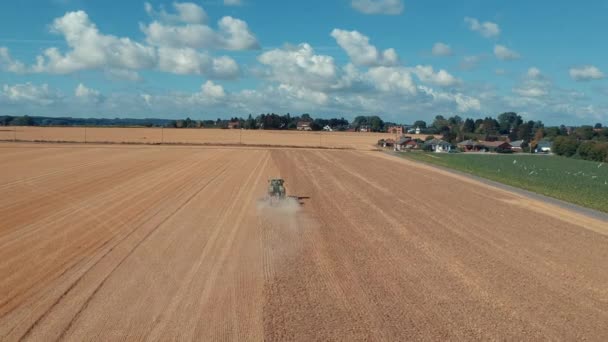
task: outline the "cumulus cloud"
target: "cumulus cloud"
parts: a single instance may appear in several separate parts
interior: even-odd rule
[[[99,102],[103,100],[103,97],[99,91],[86,87],[84,84],[80,83],[75,89],[74,93],[75,97],[84,101]]]
[[[436,42],[438,43],[435,43],[432,49],[432,54],[436,56],[448,56],[452,55],[452,51],[450,46],[446,44],[441,42]]]
[[[494,54],[498,59],[505,60],[515,60],[520,58],[520,57],[519,53],[504,46],[499,44],[496,44],[494,48]]]
[[[190,48],[178,48],[160,47],[158,50],[158,69],[165,72],[183,75],[207,75],[215,78],[228,79],[237,77],[240,71],[236,62],[231,58],[227,56],[223,56],[218,58],[213,58],[206,53],[202,53]]]
[[[526,98],[539,98],[547,96],[550,92],[551,84],[548,79],[547,80],[539,69],[535,67],[530,67],[524,76],[523,82],[517,87],[513,88],[513,92],[521,97]]]
[[[182,6],[187,6],[191,11],[193,6],[198,8],[200,13],[205,13],[198,5],[192,4],[174,4],[177,10],[177,14],[170,14],[161,9],[161,19],[153,21],[147,25],[140,24],[140,28],[146,36],[146,41],[154,46],[167,47],[182,48],[186,47],[198,49],[215,49],[238,50],[259,49],[259,44],[256,37],[250,30],[247,23],[239,19],[234,18],[230,16],[225,16],[218,21],[218,29],[217,31],[205,24],[206,20],[206,15],[204,16],[205,20],[201,19],[202,14],[195,15],[194,18],[190,18],[180,11]],[[149,13],[151,5],[146,4],[146,9]],[[166,17],[173,18],[173,20],[167,20]]]
[[[474,111],[481,111],[481,103],[479,99],[459,93],[454,94],[442,92],[438,92],[431,88],[426,86],[419,86],[418,88],[420,92],[431,97],[435,102],[441,103],[454,104],[458,112],[464,113]]]
[[[538,68],[534,67],[532,67],[528,69],[527,73],[527,77],[531,79],[538,79],[542,77],[542,73],[541,72]]]
[[[588,65],[586,66],[578,67],[574,67],[569,70],[569,74],[572,79],[576,81],[586,81],[603,79],[605,76],[603,72],[598,68],[592,65]]]
[[[369,38],[357,31],[350,31],[335,29],[331,32],[331,35],[348,55],[354,64],[368,66],[389,66],[398,64],[399,59],[394,49],[390,48],[381,52],[374,46],[369,43]]]
[[[67,13],[62,17],[55,19],[51,27],[52,31],[63,36],[71,50],[63,54],[56,48],[50,48],[44,51],[43,56],[38,56],[36,65],[32,68],[36,72],[46,72],[60,74],[65,74],[81,70],[103,68],[133,69],[150,68],[154,66],[156,61],[156,54],[153,48],[133,41],[128,38],[120,38],[110,35],[104,35],[100,33],[95,24],[91,22],[87,14],[81,11]]]
[[[238,77],[241,73],[238,64],[229,56],[211,57],[209,50],[217,49],[238,50],[258,47],[256,38],[249,30],[246,22],[230,17],[224,17],[218,21],[219,30],[215,31],[200,22],[206,21],[206,14],[199,6],[191,3],[174,3],[175,13],[169,13],[162,9],[155,11],[150,4],[146,3],[145,8],[148,13],[164,20],[140,26],[146,35],[147,44],[134,41],[129,38],[103,34],[84,11],[69,12],[53,21],[50,27],[52,32],[63,36],[68,47],[65,52],[56,47],[49,48],[36,58],[36,63],[29,67],[13,59],[6,48],[0,46],[0,70],[18,73],[38,73],[67,74],[84,70],[103,70],[108,78],[115,79],[140,80],[137,70],[154,70],[185,75],[203,75],[208,77],[225,79]],[[172,22],[180,24],[166,24]]]
[[[157,12],[150,3],[146,2],[144,5],[146,12],[152,17],[158,18],[163,21],[168,22],[179,22],[191,24],[205,24],[209,18],[203,8],[196,4],[187,2],[183,3],[176,2],[172,3],[176,13],[169,13],[162,7]]]
[[[388,92],[396,92],[414,95],[417,93],[417,89],[410,73],[406,68],[400,67],[381,67],[370,68],[367,75],[377,89]]]
[[[25,65],[22,63],[13,59],[10,54],[8,48],[4,47],[0,47],[0,70],[16,73],[25,73],[26,69]]]
[[[261,54],[258,58],[259,62],[269,68],[269,72],[266,76],[272,80],[277,81],[283,84],[302,86],[312,89],[320,90],[329,88],[335,82],[338,71],[332,56],[320,55],[315,54],[314,50],[308,43],[303,43],[296,46],[286,46],[280,49],[274,49]]]
[[[470,70],[474,69],[478,66],[481,61],[481,56],[465,56],[460,63],[460,68],[464,70]]]
[[[108,68],[104,70],[106,77],[107,78],[111,80],[122,80],[136,82],[141,80],[141,78],[138,72],[132,70],[124,69],[116,69]]]
[[[465,17],[464,21],[468,24],[470,30],[477,32],[483,36],[483,37],[490,38],[499,36],[501,31],[499,25],[495,23],[487,21],[485,22],[480,22],[477,18]]]
[[[432,66],[425,66],[419,65],[412,69],[412,71],[422,82],[444,87],[451,86],[459,83],[458,79],[453,76],[446,71],[442,69],[437,72],[435,72]]]
[[[358,11],[365,14],[378,14],[393,15],[397,15],[402,13],[404,9],[404,5],[402,0],[351,0],[351,6]]]
[[[53,104],[61,99],[59,92],[52,90],[46,83],[39,86],[28,83],[23,84],[18,84],[13,86],[3,85],[1,95],[5,99],[10,103],[45,105]]]

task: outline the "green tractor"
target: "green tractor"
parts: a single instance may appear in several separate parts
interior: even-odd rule
[[[285,180],[278,178],[276,179],[271,179],[267,182],[269,183],[268,188],[268,196],[271,202],[283,200],[286,196],[286,190],[284,184]]]

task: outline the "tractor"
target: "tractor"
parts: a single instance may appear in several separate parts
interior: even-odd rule
[[[268,196],[271,203],[280,201],[281,200],[285,199],[286,195],[286,190],[284,184],[284,180],[279,178],[275,178],[277,179],[271,179],[267,182],[269,183],[268,188]]]

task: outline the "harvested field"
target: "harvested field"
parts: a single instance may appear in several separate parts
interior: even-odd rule
[[[181,129],[93,127],[7,127],[5,131],[0,131],[0,141],[10,141],[14,140],[30,142],[34,141],[47,142],[96,142],[100,143],[173,144],[245,145],[268,146],[318,147],[347,149],[368,150],[375,148],[376,142],[380,139],[395,138],[395,135],[386,133],[332,132],[273,131],[271,130]],[[426,135],[414,135],[408,136],[424,139]]]
[[[608,340],[608,223],[508,192],[420,164],[374,152],[294,149],[226,148],[168,146],[0,144],[0,341],[30,340],[316,340]],[[288,195],[298,196],[303,205],[277,208],[260,205],[268,177],[285,177]]]

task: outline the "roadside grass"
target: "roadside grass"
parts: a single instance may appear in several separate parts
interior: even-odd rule
[[[520,154],[471,154],[461,153],[453,154],[414,152],[397,154],[401,157],[453,169],[558,199],[604,212],[608,212],[608,164],[555,156]]]

